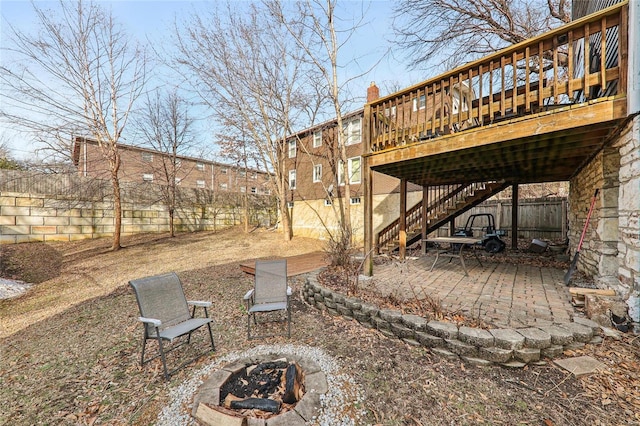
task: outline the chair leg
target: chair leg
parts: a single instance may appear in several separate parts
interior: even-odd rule
[[[145,362],[144,361],[144,357],[146,345],[147,338],[146,334],[143,338],[143,343],[142,347],[141,360],[140,365],[143,366]]]
[[[215,346],[213,337],[212,332],[210,325],[210,323],[207,323],[208,330],[211,342],[213,352],[214,350],[215,352]]]
[[[250,340],[251,338],[250,332],[251,314],[249,313],[247,313],[247,339]]]
[[[157,339],[159,346],[159,352],[162,362],[164,370],[164,376],[166,381],[169,381],[170,375],[167,368],[165,356],[162,341],[162,337],[161,339],[158,335]]]

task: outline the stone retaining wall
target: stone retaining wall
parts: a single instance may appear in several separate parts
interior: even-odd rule
[[[565,350],[583,346],[587,343],[597,343],[601,341],[599,325],[591,320],[579,317],[574,318],[574,322],[537,328],[533,327],[518,329],[483,329],[457,325],[453,323],[426,319],[417,315],[403,314],[399,310],[383,309],[323,287],[317,282],[317,272],[308,275],[303,288],[303,298],[311,305],[332,315],[339,315],[355,319],[364,326],[376,329],[389,338],[399,338],[409,345],[426,347],[436,354],[453,358],[461,358],[468,362],[481,365],[498,364],[510,367],[523,367],[530,363],[535,363],[544,358],[554,358],[560,356]]]
[[[40,241],[71,241],[81,239],[104,237],[113,235],[114,227],[113,204],[109,199],[78,200],[63,196],[41,195],[1,192],[0,197],[0,244],[9,244]],[[169,214],[166,206],[161,203],[122,202],[122,236],[146,232],[169,232]],[[175,226],[177,231],[198,231],[218,229],[238,224],[240,217],[231,207],[222,212],[219,207],[215,212],[209,207],[194,205],[177,208],[175,216]]]

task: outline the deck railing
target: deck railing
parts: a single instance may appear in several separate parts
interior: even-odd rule
[[[425,141],[441,136],[522,116],[557,108],[568,107],[621,94],[626,91],[628,2],[623,2],[544,34],[512,46],[404,90],[369,103],[365,109],[366,128],[370,131],[369,152],[376,152],[410,143]]]

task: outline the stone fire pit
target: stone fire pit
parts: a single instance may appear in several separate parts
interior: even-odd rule
[[[338,360],[329,355],[321,348],[304,345],[279,344],[277,345],[259,345],[241,352],[231,352],[213,360],[192,374],[190,378],[178,384],[169,391],[167,403],[158,415],[155,426],[193,426],[202,422],[195,418],[202,401],[204,406],[217,403],[216,392],[225,381],[222,377],[230,377],[238,366],[248,363],[275,360],[282,358],[295,362],[304,370],[304,395],[291,410],[266,419],[247,417],[228,418],[235,422],[225,424],[234,425],[260,426],[295,425],[306,424],[312,426],[355,426],[363,423],[362,419],[365,415],[363,390]],[[213,382],[218,378],[218,386]]]
[[[304,425],[316,418],[321,410],[320,396],[328,391],[326,376],[315,362],[303,357],[294,357],[290,355],[269,354],[264,356],[243,358],[225,365],[210,375],[199,388],[194,398],[192,414],[201,424],[208,425],[296,425]]]

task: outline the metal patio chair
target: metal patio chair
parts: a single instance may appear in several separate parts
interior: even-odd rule
[[[287,262],[285,258],[280,260],[257,260],[255,263],[255,272],[254,289],[250,290],[245,294],[244,299],[247,304],[247,333],[248,339],[267,337],[272,335],[254,336],[251,335],[251,317],[253,317],[254,326],[258,327],[258,322],[255,314],[279,311],[285,311],[286,315],[287,331],[287,336],[290,337],[291,327],[291,321],[290,298],[292,292],[291,288],[287,285]]]
[[[202,326],[207,326],[212,349],[215,351],[214,341],[211,329],[212,320],[209,316],[207,308],[211,306],[211,302],[201,301],[187,301],[183,289],[182,284],[177,274],[174,272],[133,280],[128,282],[134,290],[141,315],[138,319],[144,324],[144,333],[141,360],[142,365],[160,356],[163,366],[165,379],[169,381],[170,375],[209,352],[208,350],[202,353],[171,371],[167,367],[165,353],[173,350],[186,343],[190,343],[191,334]],[[151,358],[145,360],[145,351],[147,339],[154,339],[158,342],[159,354]],[[163,342],[167,341],[170,343],[182,336],[187,336],[185,341],[171,346],[166,351]],[[202,307],[204,311],[204,317],[195,317],[196,307]],[[190,313],[189,306],[194,307]]]

